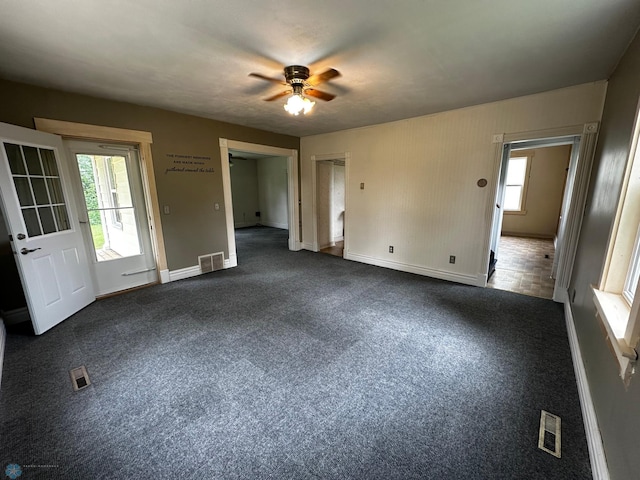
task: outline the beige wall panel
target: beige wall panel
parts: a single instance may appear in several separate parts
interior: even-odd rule
[[[349,207],[347,229],[350,253],[371,258],[473,277],[483,274],[482,269],[485,260],[484,243],[489,231],[486,213],[494,201],[494,189],[497,170],[497,147],[492,141],[493,134],[533,131],[581,124],[599,120],[605,91],[605,82],[597,82],[550,92],[380,125],[301,138],[301,155],[303,240],[307,245],[312,237],[311,170],[311,155],[351,152],[348,194]],[[475,183],[481,178],[489,179],[489,186],[480,189]],[[456,255],[456,264],[449,264],[449,255]],[[388,245],[395,246],[395,254],[388,253]],[[358,188],[361,182],[365,182],[365,190]]]

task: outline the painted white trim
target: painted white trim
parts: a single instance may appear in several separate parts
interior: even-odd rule
[[[0,318],[0,388],[1,390],[2,374],[3,368],[4,356],[6,341],[6,331],[4,321]]]
[[[169,282],[171,282],[193,277],[198,276],[204,274],[202,273],[199,265],[198,265],[176,270],[169,271]],[[223,269],[233,268],[237,266],[237,261],[234,255],[234,257],[224,260]]]
[[[299,203],[300,195],[298,184],[299,173],[298,168],[298,150],[244,142],[219,138],[223,189],[229,258],[236,258],[236,249],[230,171],[228,159],[230,149],[282,157],[287,157],[288,189],[288,216],[289,238],[288,242],[289,250],[294,251],[300,250],[301,246],[300,221],[300,207]]]
[[[476,275],[468,275],[445,271],[409,264],[381,259],[366,255],[351,253],[346,253],[344,257],[345,259],[396,270],[449,281],[464,284],[478,286],[478,279]]]
[[[304,242],[303,244],[302,242],[302,249],[312,251],[316,251],[313,244],[308,242]]]
[[[170,276],[170,271],[167,269],[163,269],[165,270],[160,270],[159,273],[160,282],[164,284],[165,283],[167,283],[171,281]]]
[[[309,243],[305,243],[304,249],[316,252],[325,247],[318,244],[318,223],[317,200],[317,162],[332,160],[344,160],[345,164],[345,190],[344,194],[345,198],[344,220],[344,234],[343,239],[344,243],[343,254],[343,258],[346,258],[346,252],[348,252],[348,232],[349,224],[347,220],[348,215],[349,195],[349,168],[351,156],[351,152],[344,152],[340,153],[320,154],[311,156],[312,174],[312,217],[313,235],[311,247],[308,247]]]
[[[269,227],[281,229],[288,230],[288,225],[284,223],[272,222],[260,222],[260,226],[261,225]]]
[[[567,330],[577,384],[590,458],[593,480],[609,480],[609,473],[605,454],[596,414],[581,353],[570,302],[566,299],[564,302],[565,318]]]

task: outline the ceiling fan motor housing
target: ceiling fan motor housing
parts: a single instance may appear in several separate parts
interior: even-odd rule
[[[309,77],[309,70],[306,66],[293,65],[285,67],[284,71],[286,80],[290,85],[299,84],[303,84]]]

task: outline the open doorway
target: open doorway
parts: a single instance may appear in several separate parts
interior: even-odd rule
[[[316,161],[316,206],[317,240],[318,248],[320,252],[340,257],[344,256],[345,205],[345,160],[332,160]]]
[[[288,181],[287,156],[275,156],[233,149],[229,149],[229,164],[232,195],[234,227],[236,238],[236,243],[239,249],[239,240],[249,241],[267,227],[272,229],[289,230],[288,193]],[[281,238],[285,239],[282,248],[287,248],[286,236]]]
[[[496,261],[488,282],[489,287],[548,299],[552,299],[555,282],[554,261],[562,206],[573,143],[567,144],[524,149],[516,147],[512,148],[507,166],[502,209],[503,218],[499,241],[500,261]]]
[[[227,230],[228,250],[228,259],[224,263],[230,267],[238,265],[236,238],[236,229],[244,229],[248,227],[286,230],[288,234],[288,249],[294,251],[301,250],[301,232],[299,196],[298,157],[297,150],[230,140],[221,138],[220,143],[224,197],[224,206]]]
[[[598,123],[588,123],[583,125],[546,131],[547,135],[541,135],[542,132],[527,132],[505,135],[494,135],[494,142],[501,144],[496,180],[495,201],[490,218],[491,229],[487,244],[485,270],[486,286],[502,256],[500,247],[504,215],[503,205],[507,196],[509,163],[513,152],[565,145],[572,146],[555,238],[551,275],[555,280],[552,299],[557,302],[566,302],[569,298],[568,288],[582,223],[582,213],[585,207],[590,174],[594,156],[598,131]]]

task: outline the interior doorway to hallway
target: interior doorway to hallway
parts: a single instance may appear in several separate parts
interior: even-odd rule
[[[346,172],[344,159],[335,159],[331,160],[315,161],[316,173],[315,177],[316,195],[315,203],[316,207],[316,237],[319,252],[340,257],[344,257],[345,208],[345,187]]]

